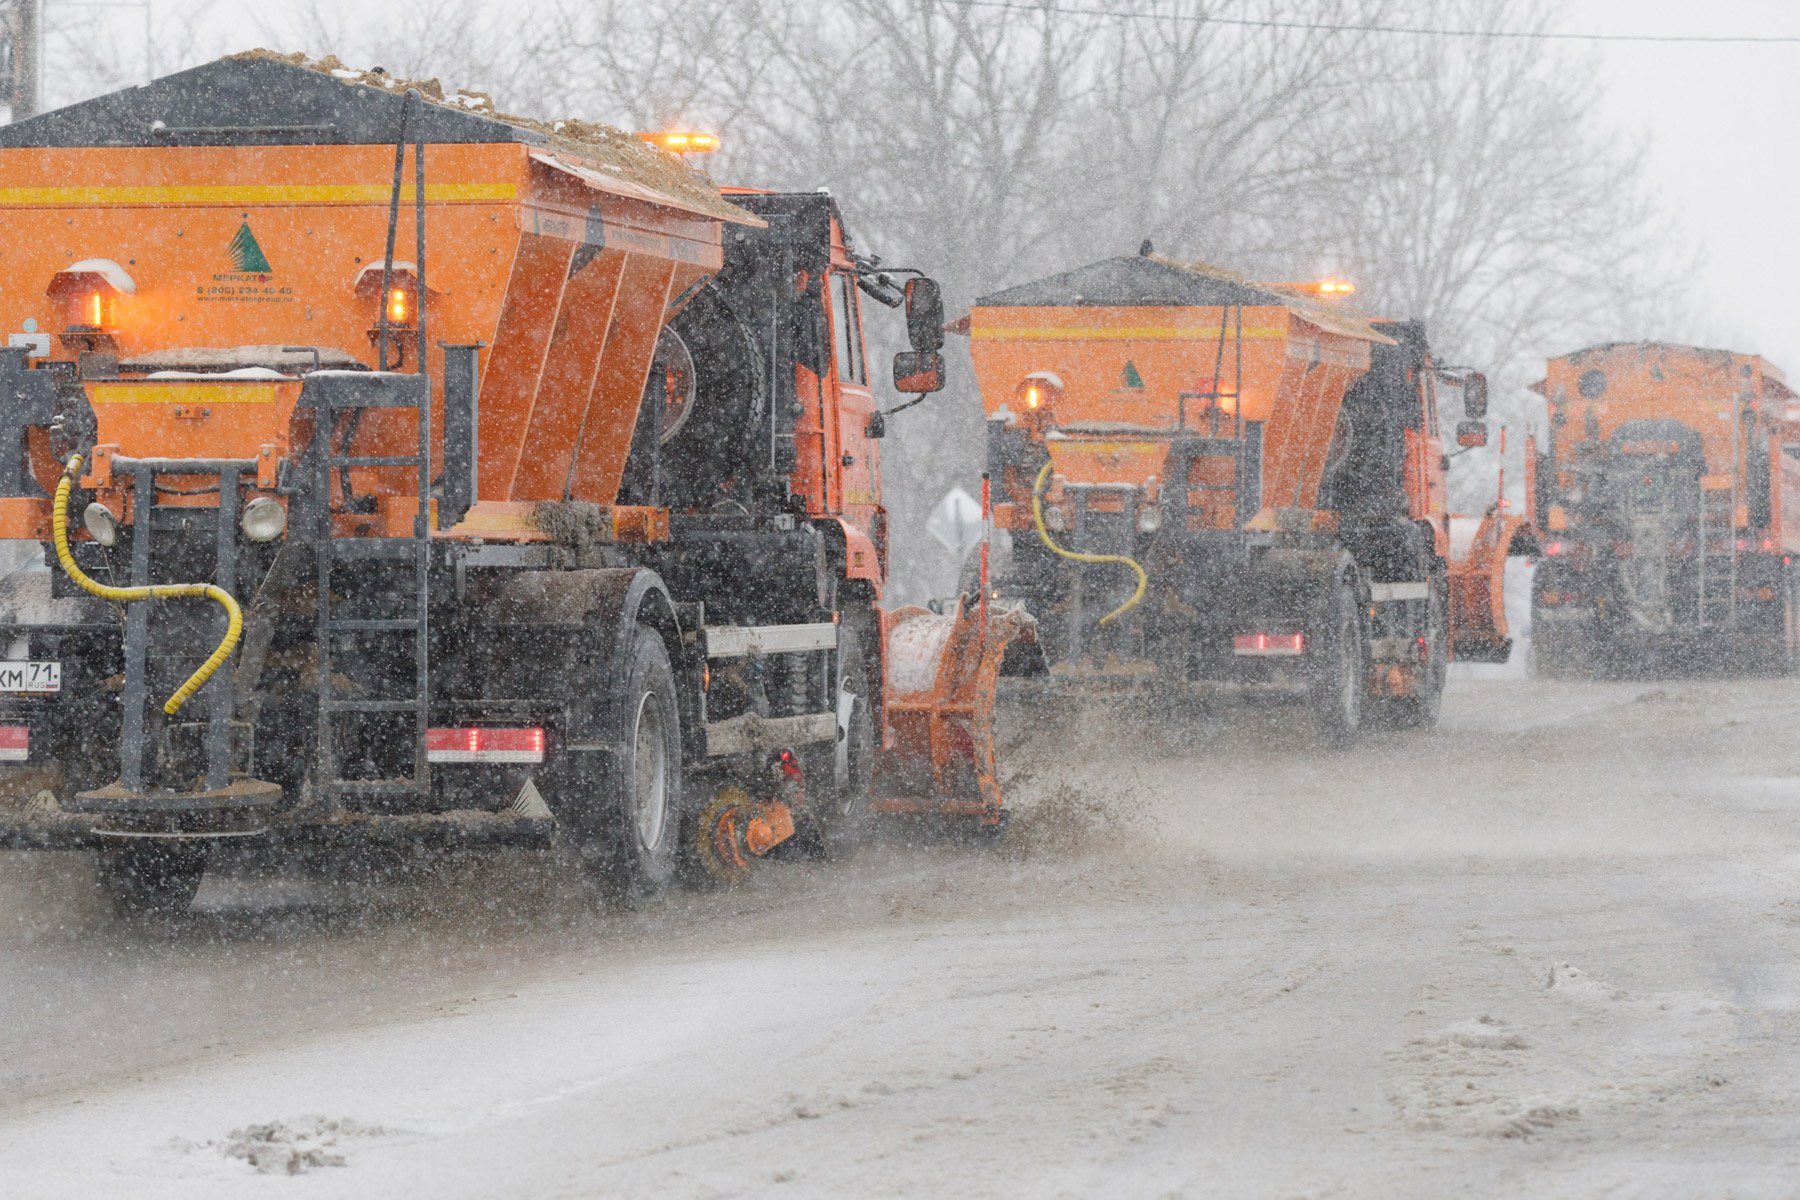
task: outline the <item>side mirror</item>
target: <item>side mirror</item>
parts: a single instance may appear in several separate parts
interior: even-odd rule
[[[944,311],[940,288],[936,281],[925,277],[915,277],[906,281],[904,295],[909,341],[915,351],[926,352],[939,351],[944,344]]]
[[[1465,420],[1458,423],[1456,434],[1456,441],[1459,446],[1466,448],[1476,448],[1485,447],[1488,443],[1488,431],[1486,426],[1481,420]]]
[[[942,390],[945,382],[943,357],[935,349],[896,353],[893,365],[893,381],[896,390],[902,393],[923,394]]]
[[[1479,372],[1470,372],[1464,383],[1464,416],[1472,421],[1480,421],[1486,417],[1488,410],[1488,382],[1486,376]]]

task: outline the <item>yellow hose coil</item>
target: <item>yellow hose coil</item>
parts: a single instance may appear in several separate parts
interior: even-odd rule
[[[1042,498],[1046,482],[1052,470],[1052,464],[1047,462],[1036,478],[1033,490],[1033,512],[1036,529],[1044,545],[1060,557],[1082,563],[1120,563],[1130,567],[1138,577],[1135,591],[1123,604],[1100,619],[1097,625],[1106,625],[1136,606],[1143,598],[1147,589],[1147,574],[1137,561],[1127,556],[1119,555],[1093,554],[1069,550],[1058,545],[1051,537],[1043,519]]]
[[[240,638],[242,627],[242,613],[237,601],[224,589],[212,584],[176,584],[124,587],[114,587],[94,581],[79,568],[69,548],[67,511],[69,496],[83,461],[81,454],[69,458],[55,494],[53,513],[53,538],[58,560],[69,577],[84,590],[105,600],[124,603],[153,599],[203,597],[213,600],[226,610],[228,626],[224,637],[212,654],[171,696],[162,707],[165,714],[174,715],[226,661]]]

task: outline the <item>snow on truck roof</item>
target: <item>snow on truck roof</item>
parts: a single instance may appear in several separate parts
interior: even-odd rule
[[[678,206],[723,220],[756,224],[758,220],[721,197],[710,177],[674,156],[610,125],[574,119],[547,121],[499,112],[485,94],[463,90],[447,93],[437,79],[409,80],[382,71],[351,69],[332,56],[317,59],[258,48],[0,127],[0,149],[196,145],[216,146],[393,144],[405,91],[415,87],[425,102],[409,136],[433,144],[516,142],[537,147],[554,167],[556,154],[577,160],[599,179],[617,181],[625,194],[672,201]]]
[[[974,307],[1178,307],[1277,306],[1289,308],[1309,322],[1331,332],[1382,344],[1392,341],[1366,321],[1329,304],[1281,287],[1251,282],[1230,271],[1201,262],[1182,261],[1155,254],[1114,257],[977,298]]]

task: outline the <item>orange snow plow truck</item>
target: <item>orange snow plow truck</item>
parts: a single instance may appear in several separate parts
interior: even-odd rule
[[[1324,298],[1333,288],[1251,284],[1221,271],[1147,254],[1108,260],[981,298],[968,318],[971,349],[987,415],[996,525],[1010,533],[1010,552],[998,555],[992,590],[1022,600],[1036,616],[1049,675],[1082,690],[1140,684],[1179,708],[1183,695],[1219,691],[1304,700],[1329,739],[1348,742],[1370,716],[1414,726],[1434,723],[1450,657],[1504,657],[1508,647],[1498,585],[1451,587],[1452,578],[1498,580],[1507,540],[1476,538],[1480,561],[1451,562],[1439,386],[1461,393],[1460,444],[1485,444],[1486,379],[1437,365],[1419,322],[1365,322]]]
[[[9,233],[0,284],[0,535],[29,550],[0,587],[0,748],[10,796],[0,804],[0,846],[94,848],[103,884],[121,911],[184,908],[223,845],[558,844],[615,895],[653,895],[687,862],[730,881],[785,844],[827,851],[851,841],[876,809],[952,815],[991,830],[1001,819],[989,721],[999,657],[1030,620],[995,608],[883,612],[887,552],[878,455],[881,427],[862,335],[861,297],[904,308],[914,348],[896,362],[896,387],[922,395],[942,387],[942,311],[933,282],[891,274],[855,252],[829,195],[722,192],[675,157],[608,128],[500,117],[483,98],[261,53],[227,59],[0,129],[0,199]]]
[[[1794,513],[1800,513],[1800,439],[1788,417],[1794,394],[1776,367],[1754,355],[1657,343],[1616,343],[1592,347],[1549,361],[1545,379],[1532,388],[1547,398],[1550,440],[1536,467],[1536,504],[1542,523],[1542,554],[1532,587],[1535,667],[1548,675],[1654,668],[1660,662],[1790,668],[1795,655],[1796,601],[1792,556],[1800,547]]]

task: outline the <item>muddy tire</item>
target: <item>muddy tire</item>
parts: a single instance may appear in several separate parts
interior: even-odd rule
[[[1353,577],[1338,580],[1317,624],[1314,640],[1319,652],[1313,657],[1310,701],[1319,735],[1328,743],[1342,748],[1353,743],[1362,729],[1368,682],[1368,637],[1358,593]]]
[[[632,908],[659,898],[675,875],[683,812],[683,777],[679,711],[673,672],[665,645],[654,631],[634,623],[625,653],[622,690],[610,710],[609,742],[617,752],[609,756],[600,795],[587,798],[599,807],[598,839],[582,849],[597,883],[610,899]]]
[[[198,891],[208,862],[205,845],[156,839],[135,839],[101,849],[96,860],[96,877],[115,914],[124,918],[172,916],[186,912]]]
[[[840,734],[836,743],[808,756],[807,784],[808,800],[803,842],[826,857],[841,857],[852,853],[867,838],[870,815],[868,810],[875,752],[874,677],[870,652],[875,636],[872,617],[864,610],[846,610],[840,622],[835,703],[839,716]]]

